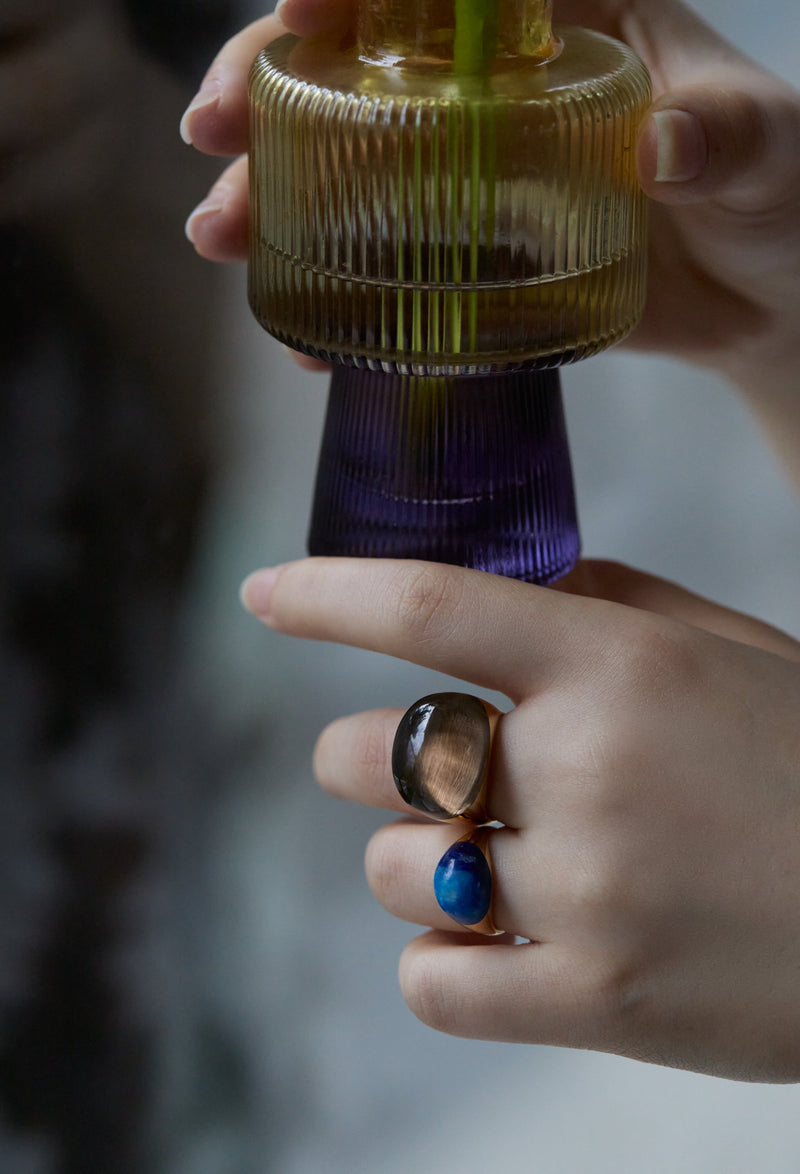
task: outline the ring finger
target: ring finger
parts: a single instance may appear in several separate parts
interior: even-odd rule
[[[457,840],[452,826],[401,822],[384,827],[372,837],[367,848],[365,865],[368,882],[374,894],[387,911],[402,920],[446,931],[463,932],[464,927],[438,904],[435,880],[438,865]],[[544,924],[544,908],[540,901],[531,902],[530,864],[524,837],[511,829],[489,828],[481,831],[485,841],[481,844],[491,872],[491,892],[488,909],[488,917],[498,932],[541,941]],[[514,877],[527,877],[525,884],[516,883]]]

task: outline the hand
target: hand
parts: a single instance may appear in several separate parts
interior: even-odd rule
[[[742,1080],[800,1081],[800,1027],[797,980],[800,969],[800,646],[788,636],[653,578],[608,564],[581,564],[558,592],[459,568],[409,562],[314,559],[255,574],[243,587],[245,604],[283,633],[344,643],[395,655],[506,694],[515,706],[500,719],[489,775],[488,809],[505,826],[492,831],[495,923],[526,942],[464,934],[438,909],[431,883],[437,860],[460,833],[451,826],[411,819],[379,831],[366,852],[369,882],[382,903],[398,917],[433,928],[406,948],[401,964],[401,987],[413,1012],[432,1027],[462,1036],[596,1049]],[[336,796],[408,814],[391,781],[390,750],[400,711],[379,710],[334,722],[319,739],[314,762],[321,784]]]
[[[34,222],[48,226],[87,200],[100,204],[110,181],[116,178],[130,153],[135,121],[140,115],[141,70],[119,3],[109,0],[7,0],[0,21],[0,143],[3,165],[0,175],[0,222]]]
[[[721,370],[742,386],[763,390],[764,371],[783,366],[794,382],[798,358],[797,328],[800,304],[800,94],[739,53],[678,0],[561,0],[556,9],[558,21],[589,25],[631,43],[653,74],[656,102],[642,130],[639,157],[640,181],[653,201],[650,290],[647,312],[630,345],[671,354]],[[183,135],[205,153],[230,155],[247,150],[246,74],[253,58],[264,45],[288,29],[300,35],[346,24],[353,16],[353,0],[285,0],[280,20],[268,16],[245,29],[222,49],[182,124]],[[247,252],[247,162],[240,158],[228,169],[190,219],[188,231],[199,253],[213,260],[245,259]]]

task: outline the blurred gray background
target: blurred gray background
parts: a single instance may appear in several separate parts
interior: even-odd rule
[[[0,351],[3,422],[0,527],[3,728],[0,738],[0,1171],[4,1174],[453,1174],[762,1174],[800,1174],[800,1089],[733,1084],[596,1055],[461,1041],[429,1032],[405,1009],[396,980],[397,956],[416,930],[392,920],[370,896],[363,874],[363,847],[383,817],[329,800],[313,782],[310,756],[318,731],[336,715],[384,704],[403,707],[447,682],[410,665],[341,647],[292,641],[265,630],[238,605],[238,584],[253,568],[302,556],[328,381],[302,371],[255,324],[246,305],[244,268],[204,264],[181,238],[182,222],[218,170],[179,142],[177,124],[219,39],[265,10],[249,0],[67,0],[10,0],[0,15],[0,80],[17,79],[0,122],[10,144],[0,172],[0,250],[11,293]],[[734,392],[708,373],[619,351],[565,370],[564,381],[585,553],[629,562],[800,635],[800,506]],[[800,77],[800,10],[793,1],[696,0],[701,13],[793,83]],[[45,28],[49,54],[25,80],[13,72]]]
[[[226,723],[250,748],[250,759],[228,774],[212,847],[207,969],[208,996],[233,1037],[246,1043],[251,1110],[241,1166],[281,1174],[399,1174],[410,1169],[458,1174],[500,1169],[508,1174],[616,1174],[794,1172],[800,1170],[800,1090],[748,1086],[653,1068],[611,1057],[461,1041],[436,1035],[420,1025],[402,1003],[396,980],[397,955],[414,928],[394,923],[372,899],[362,875],[362,848],[381,815],[339,805],[317,791],[310,770],[310,752],[321,725],[339,714],[384,703],[403,706],[442,683],[425,670],[339,647],[298,643],[263,630],[237,608],[237,584],[250,569],[301,556],[327,387],[325,377],[303,373],[251,321],[244,301],[244,273],[231,271],[225,319],[220,325],[220,418],[230,458],[205,539],[189,623],[191,670]],[[734,393],[719,379],[675,363],[617,352],[566,370],[564,380],[585,553],[619,559],[673,579],[722,603],[756,614],[800,636],[800,509],[775,462]],[[795,83],[800,75],[800,14],[789,0],[756,6],[733,0],[698,0],[695,7],[739,44]],[[185,1165],[187,1174],[230,1169],[208,1137]]]

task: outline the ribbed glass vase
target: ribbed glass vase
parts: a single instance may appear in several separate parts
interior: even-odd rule
[[[520,550],[548,546],[534,532],[542,513],[533,500],[542,492],[542,468],[560,469],[559,482],[570,475],[565,437],[558,456],[541,463],[541,444],[532,445],[527,463],[517,451],[505,456],[501,436],[531,434],[526,418],[506,417],[503,428],[489,429],[490,412],[517,412],[526,394],[558,396],[558,375],[549,369],[593,354],[625,337],[640,317],[645,293],[646,207],[636,179],[635,146],[639,123],[650,102],[649,79],[637,57],[624,45],[584,29],[550,28],[550,5],[540,0],[361,0],[357,38],[350,44],[282,37],[259,56],[251,72],[251,249],[249,295],[254,314],[266,329],[293,348],[347,366],[423,382],[394,384],[417,406],[429,399],[437,404],[435,435],[419,425],[407,442],[432,451],[417,467],[440,467],[441,435],[463,436],[466,422],[485,468],[479,525],[494,529],[503,548],[519,540]],[[317,505],[311,548],[357,553],[423,554],[542,580],[553,577],[552,569],[483,554],[493,543],[430,534],[415,547],[420,530],[387,506],[384,525],[374,516],[338,525],[330,508]],[[402,489],[386,483],[385,500],[452,501],[473,489],[410,485],[407,465]],[[530,504],[511,520],[506,496],[490,487],[507,483],[509,468],[527,470]],[[356,432],[345,440],[340,423],[325,435],[352,465]],[[373,463],[384,442],[361,429],[365,465]],[[504,377],[549,370],[547,378],[514,382],[514,394],[499,391]],[[381,393],[374,378],[358,385],[359,404]],[[342,394],[353,395],[354,381],[336,375]],[[440,526],[441,511],[427,510],[425,526]],[[476,414],[473,405],[482,393],[494,406]],[[457,417],[441,433],[444,409]],[[333,451],[322,454],[326,469],[338,459]],[[331,483],[321,468],[318,486]]]
[[[580,551],[573,485],[558,375],[550,371],[471,377],[413,377],[337,366],[332,379],[309,538],[310,553],[411,557],[456,563],[542,583],[556,579],[573,565]]]

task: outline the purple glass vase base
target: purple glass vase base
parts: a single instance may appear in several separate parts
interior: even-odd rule
[[[571,467],[558,370],[462,377],[406,376],[339,366],[333,370],[308,543],[310,554],[416,558],[467,566],[532,582],[549,583],[567,572],[577,560],[580,546]]]

